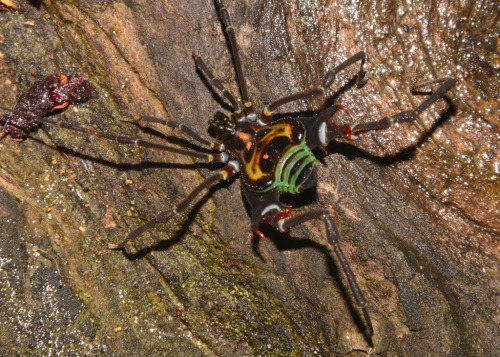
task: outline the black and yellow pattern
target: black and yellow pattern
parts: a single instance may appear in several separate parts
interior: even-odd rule
[[[299,121],[292,119],[284,119],[263,127],[253,127],[255,131],[239,154],[242,164],[242,177],[245,184],[249,189],[258,192],[264,192],[275,189],[285,193],[300,193],[303,185],[310,178],[317,163],[313,154],[306,144],[304,127]]]

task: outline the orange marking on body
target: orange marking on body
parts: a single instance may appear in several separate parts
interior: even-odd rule
[[[268,159],[269,157],[269,156],[266,152],[263,156],[263,159]]]
[[[348,111],[349,112],[353,111],[353,109],[340,105],[339,105],[336,107],[340,110]]]
[[[58,73],[59,80],[64,84],[66,84],[68,81],[68,76],[62,73]]]
[[[245,133],[242,133],[235,135],[242,140],[245,141],[250,139],[250,138],[249,134]]]
[[[266,118],[269,118],[273,116],[274,112],[270,111],[266,108],[265,108],[262,113]]]
[[[291,209],[287,207],[285,210],[275,215],[274,220],[280,221],[279,220],[286,217],[291,213]]]
[[[264,150],[266,150],[269,143],[276,138],[283,137],[288,139],[287,141],[291,142],[293,138],[294,126],[290,123],[282,122],[267,126],[270,130],[256,142],[254,142],[255,146],[250,159],[242,158],[243,166],[244,169],[248,178],[253,181],[257,181],[265,177],[271,176],[269,175],[271,174],[263,172],[259,162],[263,159]]]
[[[251,143],[250,141],[246,143],[246,149],[249,150],[250,150],[252,146],[252,141]]]
[[[54,107],[54,110],[63,109],[67,107],[70,103],[69,101],[67,102],[65,102],[60,105]]]
[[[351,138],[351,134],[352,134],[351,130],[350,125],[347,125],[347,124],[343,126],[343,130],[344,134],[349,141]]]

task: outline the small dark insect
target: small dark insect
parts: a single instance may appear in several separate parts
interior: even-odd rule
[[[426,83],[416,88],[440,84],[436,91],[416,107],[376,121],[356,124],[337,124],[332,117],[337,111],[348,109],[339,105],[332,105],[312,117],[287,117],[276,120],[277,109],[286,103],[322,96],[333,83],[338,73],[359,62],[358,84],[363,82],[365,56],[364,52],[357,53],[325,74],[320,85],[276,100],[265,107],[260,114],[256,112],[249,97],[235,36],[229,15],[221,0],[214,0],[222,23],[226,32],[240,90],[241,100],[236,99],[211,72],[201,58],[194,55],[195,64],[211,85],[234,110],[230,116],[217,112],[209,123],[208,132],[215,138],[216,142],[206,140],[181,123],[146,116],[140,119],[146,122],[157,123],[180,130],[188,137],[210,150],[210,154],[155,143],[136,138],[99,132],[92,129],[60,122],[50,121],[55,125],[116,141],[119,143],[172,152],[194,158],[199,162],[226,163],[224,167],[194,188],[178,205],[161,213],[148,222],[132,231],[120,244],[110,244],[109,248],[127,250],[131,247],[127,244],[158,224],[167,222],[175,215],[187,210],[196,197],[204,190],[239,173],[241,177],[243,194],[251,209],[251,227],[254,233],[263,238],[261,224],[266,223],[281,232],[287,232],[293,227],[314,219],[321,219],[325,224],[327,240],[346,276],[356,302],[362,310],[369,337],[374,333],[366,302],[339,244],[340,235],[329,212],[324,209],[312,209],[293,214],[290,206],[279,201],[282,194],[298,194],[315,186],[317,182],[316,172],[317,162],[313,149],[323,149],[336,139],[354,140],[362,133],[374,130],[384,130],[395,124],[412,122],[421,113],[437,101],[455,85],[455,79],[443,78]],[[48,117],[42,122],[49,122]]]
[[[92,86],[85,76],[68,76],[62,73],[58,73],[48,76],[42,80],[36,81],[26,93],[20,95],[13,109],[3,108],[9,112],[1,117],[0,121],[3,125],[2,133],[0,139],[9,134],[15,139],[20,140],[24,140],[32,130],[38,127],[43,122],[39,119],[57,110],[65,109],[72,102],[79,102],[88,100],[92,94]]]

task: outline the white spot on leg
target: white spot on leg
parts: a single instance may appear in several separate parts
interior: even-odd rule
[[[322,122],[318,129],[318,136],[320,141],[322,145],[326,146],[327,145],[326,138],[326,122]]]

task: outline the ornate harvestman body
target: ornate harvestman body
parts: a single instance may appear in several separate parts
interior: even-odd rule
[[[317,161],[313,149],[323,149],[336,139],[354,140],[362,133],[374,130],[384,130],[397,123],[407,123],[415,121],[418,115],[431,106],[455,85],[455,79],[443,78],[420,85],[416,88],[440,84],[436,91],[414,108],[377,121],[354,124],[337,124],[332,118],[338,110],[349,110],[341,105],[332,105],[312,117],[275,118],[278,108],[287,103],[322,96],[335,80],[338,73],[359,62],[358,84],[363,81],[365,53],[360,51],[326,73],[318,86],[276,100],[266,106],[260,113],[256,112],[249,96],[235,35],[229,15],[221,0],[214,0],[227,36],[229,49],[232,56],[241,98],[237,100],[212,73],[201,58],[194,55],[195,64],[211,85],[229,104],[233,111],[229,117],[218,112],[210,122],[209,132],[217,141],[210,142],[179,122],[165,120],[147,116],[141,118],[142,121],[161,124],[171,128],[176,128],[189,138],[211,151],[211,153],[200,152],[169,146],[131,137],[100,132],[92,129],[29,115],[40,123],[46,123],[115,141],[119,143],[172,152],[194,158],[197,162],[226,163],[224,167],[198,185],[176,206],[160,213],[153,219],[133,230],[121,243],[108,245],[112,249],[126,249],[126,244],[158,224],[167,222],[175,215],[186,211],[197,196],[204,190],[239,173],[241,177],[243,194],[250,207],[252,231],[264,239],[260,226],[265,223],[284,233],[308,220],[321,219],[325,225],[327,240],[346,276],[356,303],[362,310],[369,336],[374,333],[366,302],[339,244],[340,235],[329,212],[324,209],[311,209],[293,215],[290,207],[280,201],[280,194],[298,194],[317,185],[316,170]]]

